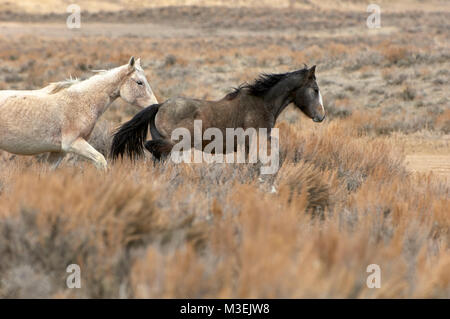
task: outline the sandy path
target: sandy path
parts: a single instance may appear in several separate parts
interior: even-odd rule
[[[419,155],[414,154],[412,155],[407,155],[405,163],[407,167],[412,171],[417,172],[427,172],[432,171],[439,175],[446,176],[450,176],[450,155],[433,155],[435,154]]]
[[[7,37],[15,36],[29,36],[53,38],[83,38],[93,36],[103,36],[113,38],[128,36],[143,36],[156,38],[177,37],[189,37],[198,35],[199,30],[194,28],[180,28],[162,25],[148,23],[136,24],[123,24],[101,23],[82,23],[80,29],[69,29],[64,21],[61,23],[29,23],[25,24],[18,22],[0,22],[0,34]]]
[[[394,27],[386,27],[382,29],[376,29],[372,30],[365,28],[355,27],[343,28],[332,33],[328,30],[304,31],[287,28],[283,30],[242,30],[231,28],[218,28],[216,29],[191,26],[191,27],[163,24],[147,23],[82,23],[80,29],[69,29],[66,25],[65,20],[60,23],[34,23],[6,22],[0,22],[0,35],[8,37],[27,36],[50,38],[80,38],[96,36],[102,36],[113,38],[130,36],[135,37],[166,38],[216,37],[228,37],[233,36],[237,37],[268,36],[300,36],[318,38],[361,36],[379,34],[389,34],[399,31]]]

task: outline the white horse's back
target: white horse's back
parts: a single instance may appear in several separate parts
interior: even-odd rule
[[[9,91],[8,93],[0,92],[0,148],[15,154],[30,155],[38,154],[44,152],[51,152],[60,150],[61,137],[62,113],[56,112],[59,102],[56,96],[51,96],[39,90],[33,91]]]
[[[43,96],[41,97],[48,95],[49,89],[50,89],[48,86],[41,89],[35,90],[0,90],[0,108],[2,105],[9,97],[14,96]]]

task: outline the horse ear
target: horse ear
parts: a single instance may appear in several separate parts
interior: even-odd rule
[[[315,77],[315,73],[316,65],[312,66],[308,71],[308,76],[309,78],[313,78]]]
[[[139,58],[137,59],[135,64],[137,65],[135,66],[141,67],[141,59]]]
[[[135,65],[135,61],[134,56],[132,56],[129,61],[128,65],[128,69],[131,71],[132,70],[134,70]]]

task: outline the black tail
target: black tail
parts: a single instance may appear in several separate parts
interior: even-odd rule
[[[151,122],[154,124],[154,119],[159,108],[160,104],[154,104],[137,113],[132,119],[124,124],[115,132],[112,143],[110,155],[113,159],[117,159],[119,156],[123,157],[125,153],[132,159],[136,159],[144,155],[144,149],[143,145],[146,140],[149,126]]]

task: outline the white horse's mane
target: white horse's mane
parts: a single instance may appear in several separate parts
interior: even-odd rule
[[[43,88],[49,95],[54,94],[70,87],[78,83],[91,79],[93,76],[84,80],[81,80],[77,78],[72,78],[72,76],[69,76],[71,77],[67,79],[62,81],[57,82],[53,82]],[[113,70],[118,69],[116,68],[112,68],[114,69],[107,70],[101,69],[103,70],[91,70],[91,72],[96,73],[98,73],[95,75],[99,75],[107,73]],[[143,70],[139,65],[135,65],[136,70],[144,72],[143,71]]]
[[[71,78],[62,81],[50,83],[48,86],[44,87],[48,94],[54,94],[62,90],[70,87],[75,84],[80,82],[81,81],[77,78],[75,78],[69,77]]]

